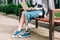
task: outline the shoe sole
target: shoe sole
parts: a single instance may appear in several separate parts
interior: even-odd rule
[[[22,33],[17,34],[16,36],[12,35],[13,39],[14,38],[20,35]]]
[[[26,38],[32,36],[30,35],[26,36],[22,36],[24,37],[20,36],[18,37],[20,38]]]

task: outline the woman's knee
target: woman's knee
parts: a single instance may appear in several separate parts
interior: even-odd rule
[[[22,14],[25,16],[28,14],[27,11],[24,11]]]
[[[23,14],[27,11],[23,11],[22,14]]]
[[[24,15],[25,11],[24,12],[23,10],[22,15]]]

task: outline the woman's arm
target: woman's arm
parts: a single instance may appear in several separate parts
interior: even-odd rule
[[[36,10],[36,8],[35,7],[31,7],[27,10]]]

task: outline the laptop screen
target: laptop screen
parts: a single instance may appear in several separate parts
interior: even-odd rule
[[[22,2],[20,3],[22,7],[24,10],[28,10],[29,9],[26,3],[27,2]]]

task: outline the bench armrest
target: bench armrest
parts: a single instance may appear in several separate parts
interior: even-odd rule
[[[60,12],[60,9],[50,9],[54,12]]]

